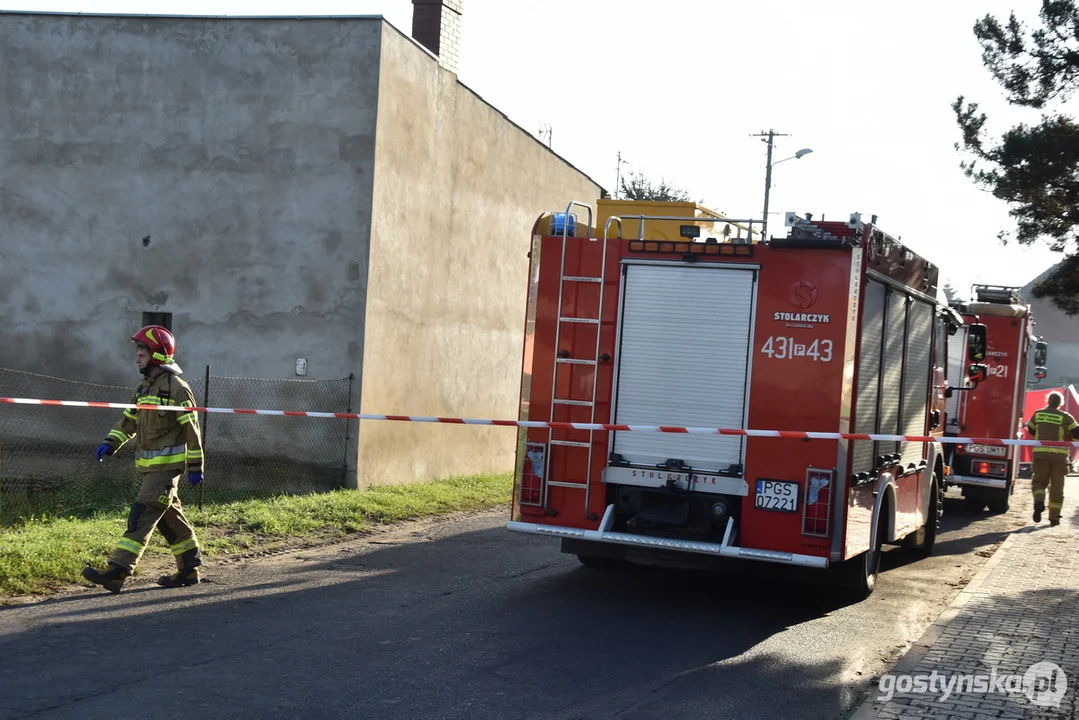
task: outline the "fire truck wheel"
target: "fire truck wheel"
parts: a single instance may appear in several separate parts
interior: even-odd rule
[[[943,507],[944,493],[941,487],[938,475],[934,473],[930,491],[930,499],[926,524],[917,531],[903,539],[903,547],[920,557],[927,557],[932,554],[940,527],[941,519],[943,515]]]
[[[888,502],[881,505],[881,518],[878,522],[877,540],[871,549],[840,564],[838,568],[840,585],[849,591],[854,598],[859,600],[867,598],[874,592],[877,583],[883,550],[883,546],[886,540],[887,523],[883,520],[891,510]]]
[[[989,510],[993,513],[1001,514],[1007,512],[1010,508],[1010,493],[1011,487],[1003,489],[998,489],[994,490],[988,501]]]
[[[964,511],[971,513],[978,513],[985,507],[986,501],[983,496],[977,495],[963,497],[964,507]]]

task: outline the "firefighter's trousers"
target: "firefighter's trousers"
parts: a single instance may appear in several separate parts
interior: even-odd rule
[[[189,570],[202,564],[201,554],[193,526],[184,515],[178,493],[178,483],[182,474],[170,471],[144,474],[138,495],[130,510],[126,532],[108,561],[133,573],[156,527],[160,531],[168,543],[179,570]]]
[[[1064,497],[1064,486],[1068,468],[1068,453],[1040,452],[1035,451],[1033,455],[1032,468],[1032,482],[1034,502],[1045,501],[1046,488],[1049,492],[1049,501],[1047,505],[1050,521],[1059,520]]]

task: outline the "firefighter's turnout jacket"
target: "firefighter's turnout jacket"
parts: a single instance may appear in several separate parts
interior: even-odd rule
[[[1035,412],[1033,416],[1027,425],[1027,429],[1035,439],[1043,441],[1071,441],[1079,425],[1073,416],[1060,410],[1046,407]],[[1042,456],[1061,455],[1067,458],[1071,452],[1071,448],[1065,447],[1040,446],[1033,448],[1033,454]]]
[[[203,471],[203,451],[196,412],[182,412],[177,410],[125,409],[121,419],[110,431],[104,442],[117,451],[132,438],[136,437],[136,468],[142,473],[164,472]],[[138,386],[129,402],[138,405],[196,407],[195,398],[188,384],[170,372],[165,372],[153,380],[146,379]]]

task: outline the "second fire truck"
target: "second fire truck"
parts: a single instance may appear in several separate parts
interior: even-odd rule
[[[937,297],[938,269],[858,214],[838,222],[788,214],[788,235],[762,240],[749,223],[678,206],[650,215],[632,215],[632,202],[603,200],[594,226],[592,207],[572,202],[565,213],[544,214],[532,232],[520,419],[591,424],[593,429],[522,428],[509,530],[554,538],[586,565],[636,559],[727,558],[827,569],[864,595],[874,590],[883,548],[891,543],[926,556],[933,550],[942,510],[945,464],[938,437],[944,433],[949,343],[963,319]],[[919,440],[781,438],[741,434],[744,429],[916,436]],[[968,369],[976,382],[985,370],[975,349],[985,345],[984,327],[972,326]],[[631,430],[634,425],[724,429],[729,432],[656,432]],[[571,210],[587,209],[587,224],[578,222]],[[699,237],[709,227],[716,237]]]
[[[963,317],[966,324],[981,323],[988,329],[987,380],[976,387],[961,387],[958,374],[949,379],[953,387],[948,403],[947,434],[967,438],[1009,438],[1026,437],[1022,432],[1027,381],[1032,362],[1035,381],[1046,377],[1047,344],[1038,340],[1033,331],[1034,321],[1029,307],[1020,297],[1019,288],[985,285],[974,285],[972,302],[952,305]],[[947,445],[947,461],[952,470],[947,484],[960,487],[968,510],[979,511],[988,505],[991,512],[1007,512],[1019,469],[1019,448],[1008,446],[973,443]]]

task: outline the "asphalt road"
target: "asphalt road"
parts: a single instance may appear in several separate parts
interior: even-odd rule
[[[199,587],[165,591],[142,576],[118,597],[99,589],[79,588],[50,600],[0,608],[0,718],[360,718],[767,718],[847,718],[875,688],[875,682],[936,618],[1010,530],[1029,521],[1029,481],[1022,481],[1008,516],[969,515],[949,492],[944,533],[932,558],[910,563],[900,551],[887,551],[877,593],[855,605],[829,589],[788,578],[645,569],[587,569],[549,540],[507,533],[505,510],[403,526],[362,540],[257,559],[213,564]]]

